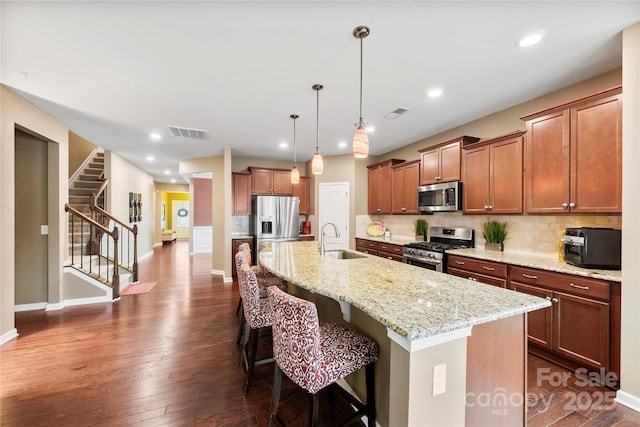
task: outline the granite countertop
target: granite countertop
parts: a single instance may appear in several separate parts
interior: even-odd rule
[[[235,235],[232,234],[232,240],[235,239],[253,239],[254,236],[250,235],[245,235],[241,234]]]
[[[607,270],[587,269],[574,266],[560,261],[555,257],[547,257],[533,254],[515,253],[486,250],[482,248],[471,248],[469,249],[459,249],[446,251],[447,254],[463,256],[485,260],[550,271],[616,282],[622,282],[621,270]]]
[[[550,306],[550,302],[544,299],[484,284],[354,251],[347,251],[363,257],[355,259],[339,259],[318,254],[317,242],[278,242],[259,253],[259,263],[269,271],[295,285],[315,293],[330,297],[340,302],[346,302],[359,309],[391,330],[410,341],[421,339],[520,314]]]

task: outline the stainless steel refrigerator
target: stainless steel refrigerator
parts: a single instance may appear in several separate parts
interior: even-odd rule
[[[299,198],[286,196],[252,196],[251,206],[250,233],[255,236],[254,257],[257,263],[257,253],[260,249],[262,244],[267,242],[290,241],[294,241],[298,239],[299,231]]]

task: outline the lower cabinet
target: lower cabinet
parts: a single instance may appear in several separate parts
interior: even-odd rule
[[[548,299],[553,303],[551,307],[530,313],[528,336],[531,344],[547,349],[561,356],[579,363],[584,366],[596,369],[604,368],[607,372],[610,368],[610,286],[608,282],[520,267],[512,267],[510,285],[511,289]]]
[[[356,250],[365,253],[378,256],[403,263],[403,247],[400,245],[384,242],[380,242],[361,238],[356,238]]]
[[[506,288],[507,284],[507,265],[499,263],[488,261],[467,258],[453,255],[447,256],[447,273],[456,276],[499,287]]]
[[[311,235],[299,235],[298,237],[298,241],[313,241],[315,240],[315,236]]]
[[[356,250],[361,252],[373,255],[378,255],[378,242],[366,239],[356,238]]]
[[[253,249],[253,238],[239,238],[237,239],[232,239],[232,277],[237,277],[237,272],[235,260],[235,255],[238,251],[238,247],[242,244],[244,243],[248,243],[251,249]]]

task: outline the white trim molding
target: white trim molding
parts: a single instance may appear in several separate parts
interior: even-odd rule
[[[620,404],[628,408],[640,413],[640,397],[635,396],[631,394],[627,393],[620,389],[616,394],[615,402]]]
[[[9,341],[10,341],[18,337],[18,333],[16,328],[13,328],[1,336],[0,337],[0,345],[2,345]]]
[[[15,305],[14,308],[14,312],[20,312],[38,310],[45,310],[47,306],[47,302],[39,302],[41,303],[19,304]]]
[[[452,341],[471,336],[472,326],[467,327],[431,336],[410,340],[400,335],[396,332],[388,328],[387,329],[387,335],[390,339],[409,352],[414,352],[446,343]]]

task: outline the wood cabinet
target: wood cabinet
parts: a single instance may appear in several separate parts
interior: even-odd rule
[[[392,214],[418,214],[417,205],[417,187],[419,186],[420,160],[408,162],[395,165],[391,167],[391,208]]]
[[[476,213],[513,214],[522,213],[523,137],[524,131],[518,131],[476,144],[463,146],[462,157],[463,207],[463,213]]]
[[[447,256],[447,273],[452,275],[495,286],[505,288],[507,287],[507,265],[490,261],[480,260],[452,255]]]
[[[609,282],[515,266],[511,268],[510,285],[511,289],[548,299],[552,302],[552,306],[529,314],[529,326],[528,335],[532,352],[536,352],[536,346],[578,363],[583,366],[596,369],[604,368],[607,372],[610,368],[610,286]]]
[[[593,96],[524,117],[527,123],[527,133],[525,137],[524,165],[525,212],[530,213],[621,213],[622,163],[622,103],[621,88],[616,88]]]
[[[291,184],[290,175],[290,170],[280,169],[274,169],[254,167],[250,167],[251,177],[251,182],[252,194],[263,195],[284,195],[291,196],[293,193],[293,184]]]
[[[426,185],[441,182],[457,181],[461,179],[460,168],[461,158],[460,160],[462,143],[470,143],[477,142],[479,138],[463,136],[436,145],[419,150],[421,156],[420,185]]]
[[[391,166],[405,161],[396,159],[391,159],[372,165],[368,166],[368,214],[391,214]]]
[[[356,251],[358,251],[400,262],[403,262],[403,257],[402,255],[403,249],[402,245],[385,242],[381,242],[360,238],[356,238]]]
[[[315,240],[315,236],[311,235],[299,235],[298,238],[299,241],[313,241]]]
[[[356,250],[361,252],[373,255],[378,255],[378,242],[365,239],[356,238]]]
[[[293,196],[298,197],[300,201],[299,208],[299,215],[310,215],[310,178],[301,176],[298,184],[293,184]]]
[[[251,215],[251,175],[247,173],[232,173],[232,186],[233,184],[232,201],[233,206],[232,213],[234,215]]]
[[[237,277],[237,270],[235,260],[235,255],[238,251],[238,247],[242,244],[247,242],[250,246],[252,250],[253,248],[253,238],[235,238],[233,239],[232,240],[232,277]]]

